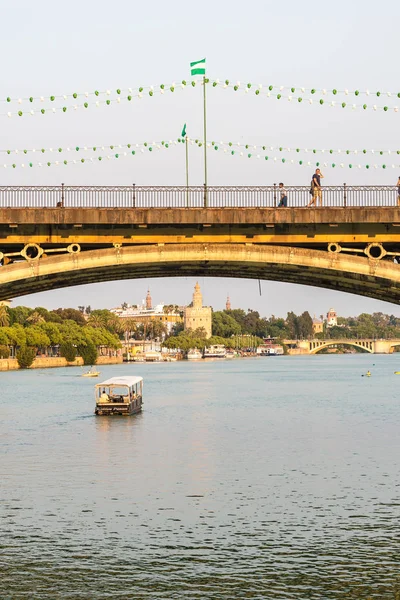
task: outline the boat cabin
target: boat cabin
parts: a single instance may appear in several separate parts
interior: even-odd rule
[[[123,377],[114,377],[95,385],[95,398],[96,402],[95,415],[110,415],[114,414],[125,415],[129,415],[139,413],[142,408],[143,378],[136,376],[127,376]]]

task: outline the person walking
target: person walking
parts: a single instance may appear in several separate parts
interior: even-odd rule
[[[322,196],[321,179],[324,177],[319,168],[317,168],[312,178],[311,184],[311,188],[310,193],[312,193],[312,198],[306,207],[317,206],[317,199],[319,199],[319,206],[322,206]]]
[[[397,201],[397,205],[400,206],[400,175],[397,182],[397,190],[398,196]]]
[[[287,192],[285,188],[283,183],[279,183],[280,199],[280,203],[279,201],[278,207],[287,207]]]

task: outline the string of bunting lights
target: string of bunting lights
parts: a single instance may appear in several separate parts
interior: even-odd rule
[[[362,149],[322,149],[299,147],[257,145],[240,142],[212,141],[207,141],[208,147],[213,147],[217,146],[231,150],[240,149],[253,152],[254,151],[263,152],[267,151],[276,152],[297,153],[309,153],[314,155],[321,154],[365,155],[369,154],[381,156],[395,154],[400,155],[400,150],[384,149],[386,150]],[[88,151],[99,152],[107,149],[114,150],[129,149],[141,146],[148,147],[146,146],[161,144],[167,148],[171,144],[183,143],[185,138],[179,138],[176,140],[170,140],[159,142],[145,142],[142,144],[131,144],[133,143],[108,145],[101,144],[88,146],[79,145],[71,147],[60,147],[13,149],[0,149],[0,154],[13,155],[35,153],[58,153]],[[203,147],[203,140],[188,138],[189,143],[198,145],[199,147]]]
[[[365,164],[365,165],[349,163],[346,165],[343,163],[315,162],[315,163],[301,159],[300,160],[288,159],[286,157],[278,156],[261,155],[261,153],[255,154],[253,152],[249,152],[250,147],[245,151],[242,149],[236,150],[231,147],[229,142],[225,147],[223,141],[221,145],[215,142],[207,142],[207,147],[213,148],[215,151],[219,151],[222,144],[223,153],[232,156],[236,156],[251,159],[264,159],[265,161],[278,162],[284,164],[289,164],[309,167],[314,166],[318,167],[322,166],[326,168],[346,168],[344,167],[355,168],[375,169],[380,168],[384,169],[391,168],[400,168],[399,164],[393,164],[389,165],[385,164],[377,165],[379,164]],[[201,148],[203,144],[198,140],[189,140],[190,144]],[[179,137],[178,142],[184,143],[184,140]]]
[[[354,110],[358,109],[378,111],[391,112],[389,111],[399,112],[399,106],[390,106],[389,103],[384,105],[371,104],[358,104],[353,102],[333,100],[323,98],[313,97],[317,90],[311,90],[312,97],[308,97],[304,95],[298,95],[294,92],[286,95],[279,89],[272,86],[263,87],[262,84],[255,86],[248,84],[241,86],[240,82],[233,84],[226,80],[222,87],[224,89],[234,90],[235,92],[240,91],[246,93],[253,93],[258,96],[266,98],[274,98],[278,100],[286,100],[299,103],[306,102],[310,104],[325,105],[325,106],[346,108]],[[213,84],[215,88],[215,81]]]
[[[19,168],[62,166],[91,163],[117,159],[129,156],[139,156],[148,152],[153,153],[163,149],[167,149],[178,146],[178,144],[185,145],[185,139],[179,138],[175,140],[156,142],[144,142],[140,144],[132,144],[103,146],[99,146],[67,148],[66,151],[89,151],[93,152],[104,151],[108,153],[89,157],[82,157],[78,159],[37,162],[3,164],[3,168],[9,168],[14,169]],[[277,163],[311,167],[338,168],[379,169],[400,168],[399,164],[372,164],[334,163],[324,162],[313,162],[301,159],[300,160],[288,159],[279,155],[278,156],[264,155],[248,151],[256,149],[263,148],[246,145],[235,146],[229,142],[225,143],[207,142],[207,146],[217,151],[223,150],[223,154],[233,157],[252,159],[262,159],[273,163]],[[188,143],[198,148],[202,148],[202,143],[198,140],[188,138]],[[64,151],[60,148],[54,152]],[[38,152],[44,152],[47,150],[42,149]],[[114,154],[108,154],[110,149]]]
[[[162,85],[157,89],[152,86],[145,88],[141,87],[136,90],[127,91],[127,95],[121,90],[117,90],[113,93],[109,90],[101,93],[106,95],[107,99],[94,99],[94,102],[89,102],[59,105],[46,105],[41,107],[38,105],[24,111],[22,110],[14,111],[0,112],[0,116],[6,116],[10,118],[16,116],[20,117],[41,114],[65,113],[69,110],[87,109],[90,107],[98,107],[102,105],[106,105],[119,104],[123,101],[131,102],[132,100],[141,99],[148,96],[152,97],[155,95],[162,95],[166,92],[174,93],[176,91],[182,90],[190,86],[170,84],[172,85]],[[94,92],[92,95],[87,92],[83,94],[74,93],[68,96],[62,96],[63,99],[73,98],[75,100],[84,97],[89,99],[89,96],[99,96],[101,92]],[[54,102],[61,97],[57,96],[51,96],[48,98],[41,97],[40,102],[48,101]],[[19,99],[17,103],[22,104],[23,99]],[[195,87],[196,82],[191,82],[195,85],[191,87]],[[36,99],[32,98],[32,102]]]
[[[112,90],[111,89],[80,92],[72,92],[64,94],[33,96],[14,97],[10,96],[0,98],[0,102],[9,104],[14,103],[22,104],[27,103],[33,104],[38,102],[42,103],[47,100],[54,102],[61,100],[96,97],[108,96],[115,94],[118,96],[148,93],[152,95],[158,90],[161,94],[168,90],[173,91],[178,86],[184,87],[189,86],[195,87],[199,82],[196,80],[189,81],[183,80],[178,84],[174,83],[156,85],[138,86]],[[279,93],[286,92],[294,94],[309,94],[313,96],[318,95],[326,95],[354,97],[364,96],[371,97],[386,97],[390,98],[395,97],[400,98],[400,92],[386,91],[353,90],[336,88],[329,89],[323,88],[313,88],[301,86],[271,85],[248,83],[242,83],[238,80],[235,84],[226,79],[221,80],[217,79],[211,80],[207,78],[205,83],[210,84],[214,87],[221,85],[224,87],[231,87],[235,90],[242,89],[266,89],[267,91]]]
[[[41,162],[40,161],[34,162],[5,164],[1,165],[6,169],[9,168],[14,169],[19,168],[23,168],[61,166],[92,163],[113,160],[127,157],[128,156],[135,157],[146,153],[146,151],[152,153],[162,150],[167,150],[178,145],[178,140],[171,142],[164,141],[160,142],[145,142],[133,145],[132,144],[104,147],[95,147],[75,148],[75,150],[101,151],[119,150],[113,154],[101,154],[93,156],[78,158],[80,159],[47,161]],[[124,148],[130,149],[128,153]]]
[[[134,143],[105,145],[79,146],[71,147],[41,148],[6,150],[0,150],[0,153],[5,153],[8,155],[17,154],[15,155],[21,154],[26,155],[30,153],[38,153],[42,154],[49,153],[57,153],[91,151],[95,152],[113,150],[119,151],[126,148],[130,150],[140,148],[152,148],[160,146],[167,148],[173,144],[179,144],[178,140],[170,140],[166,141],[164,140],[160,142],[153,141],[153,142]]]
[[[394,150],[354,149],[350,150],[332,149],[320,149],[299,147],[289,148],[291,147],[247,144],[240,142],[227,142],[223,141],[217,142],[213,141],[208,143],[208,147],[222,146],[221,147],[233,150],[237,148],[249,151],[264,151],[295,153],[327,154],[364,155],[370,154],[375,155],[388,155],[395,154],[400,155],[400,150]],[[201,147],[203,144],[202,140],[196,139],[193,142]],[[194,140],[190,140],[191,144]]]
[[[353,91],[336,89],[329,90],[325,89],[268,85],[248,83],[243,84],[239,82],[234,83],[227,79],[223,80],[206,78],[204,82],[214,88],[220,87],[238,92],[251,93],[257,96],[286,100],[292,102],[325,105],[333,107],[379,111],[399,111],[399,106],[390,106],[390,102],[396,98],[400,99],[400,92],[373,92],[358,90]],[[0,100],[4,104],[16,103],[20,105],[27,103],[32,106],[29,110],[22,110],[2,112],[0,116],[19,116],[63,112],[105,104],[119,103],[123,100],[131,101],[135,98],[150,97],[156,95],[201,85],[203,81],[193,80],[183,80],[179,83],[144,86],[133,88],[87,92],[75,92],[67,94],[24,98],[13,98],[9,96],[5,99]],[[388,98],[388,104],[379,104],[354,103],[353,99],[358,99],[361,95],[370,98]],[[52,103],[71,100],[75,101],[79,99],[86,99],[82,104],[77,104],[56,106]],[[336,97],[345,95],[346,99],[340,101]],[[44,102],[50,102],[50,106],[43,107]],[[94,104],[89,102],[91,98],[95,100]],[[327,100],[327,95],[335,97]]]

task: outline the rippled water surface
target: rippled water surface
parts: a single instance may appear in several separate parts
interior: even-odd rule
[[[400,356],[329,356],[285,357],[210,362],[104,366],[100,378],[125,374],[141,374],[145,378],[144,411],[137,417],[94,417],[93,380],[82,378],[77,368],[1,373],[0,420],[0,599],[37,599],[249,599],[326,600],[330,599],[400,599],[400,377],[393,374],[400,366]],[[372,378],[360,377],[370,368]]]

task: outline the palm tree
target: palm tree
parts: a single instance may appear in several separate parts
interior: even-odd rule
[[[131,337],[133,333],[136,333],[138,328],[135,320],[130,318],[123,318],[125,319],[121,319],[121,327],[125,337],[125,343],[128,343],[128,341]]]
[[[0,326],[3,327],[8,327],[10,322],[9,312],[8,311],[6,306],[2,305],[0,305]]]
[[[26,321],[33,325],[37,325],[45,322],[45,320],[44,318],[39,312],[35,311],[28,317],[27,317]]]
[[[167,328],[165,324],[163,322],[159,321],[152,321],[150,325],[151,337],[151,339],[159,339],[164,335],[167,333]]]
[[[91,315],[88,320],[88,325],[95,328],[100,328],[105,326],[106,324],[105,320],[102,315],[94,314],[96,315]]]

